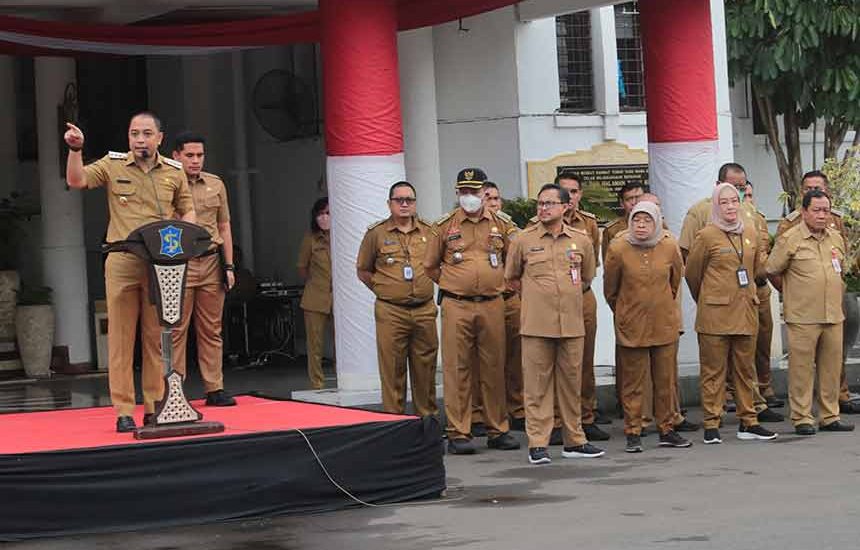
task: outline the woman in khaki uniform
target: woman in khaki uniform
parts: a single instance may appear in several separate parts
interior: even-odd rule
[[[324,389],[324,376],[322,368],[322,358],[325,331],[332,318],[332,294],[330,240],[330,231],[331,221],[327,197],[322,197],[314,203],[311,213],[311,231],[305,235],[301,245],[297,265],[299,274],[306,282],[300,306],[304,312],[308,369],[308,373],[313,389]]]
[[[758,241],[758,233],[754,224],[745,224],[739,213],[741,204],[738,190],[730,183],[721,183],[715,187],[712,197],[712,209],[710,223],[697,234],[687,259],[686,278],[692,295],[697,304],[696,328],[699,343],[701,399],[704,412],[705,444],[715,444],[723,442],[718,429],[725,399],[725,383],[728,369],[732,367],[735,386],[736,413],[739,419],[737,438],[743,440],[771,440],[777,435],[759,425],[753,399],[757,379],[754,360],[758,320],[758,299],[756,295],[755,278],[764,276],[765,256]]]
[[[683,263],[676,240],[662,228],[662,217],[658,206],[651,202],[639,202],[630,211],[628,231],[610,243],[605,259],[604,274],[604,295],[614,314],[615,330],[623,373],[622,401],[627,439],[626,452],[642,452],[641,440],[643,397],[646,382],[652,384],[654,400],[655,417],[660,433],[659,447],[688,447],[692,444],[674,431],[674,418],[676,409],[677,343],[680,331],[680,312],[676,305],[676,299],[683,273]]]

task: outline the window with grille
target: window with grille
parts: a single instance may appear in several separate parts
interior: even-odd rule
[[[646,107],[645,98],[645,87],[639,19],[639,11],[638,2],[634,1],[615,6],[616,41],[618,60],[618,77],[619,103],[621,111],[644,111]]]
[[[556,19],[557,31],[557,42],[560,92],[561,102],[561,111],[582,113],[595,111],[594,101],[590,13],[585,11],[560,16]]]

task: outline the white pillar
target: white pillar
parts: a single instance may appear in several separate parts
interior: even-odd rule
[[[75,83],[75,61],[70,58],[37,57],[35,61],[35,78],[41,212],[43,276],[45,284],[53,289],[53,300],[56,322],[55,345],[68,345],[71,363],[85,363],[91,360],[86,259],[84,241],[82,197],[80,192],[67,190],[60,172],[60,134],[57,107],[63,102],[65,88],[70,83]]]
[[[13,56],[0,55],[0,167],[0,198],[8,196],[10,192],[16,189],[17,156],[16,107],[14,60]]]
[[[617,43],[615,24],[615,11],[613,6],[590,9],[591,18],[592,64],[594,68],[594,98],[596,110],[604,114],[604,140],[617,140],[620,115],[618,80],[618,66]]]
[[[433,40],[432,27],[398,33],[398,48],[403,126],[406,179],[416,187],[419,214],[428,221],[436,220],[445,210],[442,203],[438,127]]]
[[[718,161],[720,165],[734,161],[733,134],[733,116],[731,111],[730,90],[729,85],[724,0],[710,0],[712,37],[714,54],[714,71],[719,142]]]
[[[238,208],[239,243],[242,251],[242,262],[244,267],[254,271],[253,230],[252,207],[247,149],[246,102],[243,57],[241,50],[231,53],[233,104],[233,138],[235,167],[233,172],[236,176],[236,201]]]

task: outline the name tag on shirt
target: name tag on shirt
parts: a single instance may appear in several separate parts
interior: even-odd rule
[[[413,279],[413,269],[411,265],[405,265],[403,268],[403,276],[405,281],[412,281]]]
[[[739,267],[737,271],[737,275],[738,283],[740,288],[746,288],[749,284],[749,278],[747,269],[744,267]]]

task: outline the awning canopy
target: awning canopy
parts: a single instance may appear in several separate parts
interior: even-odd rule
[[[320,41],[320,19],[318,9],[286,15],[251,19],[186,24],[130,25],[75,23],[0,16],[0,53],[23,55],[78,55],[82,53],[127,55],[199,55],[234,49],[272,46]],[[439,24],[516,4],[519,0],[398,0],[398,30],[407,30]]]

